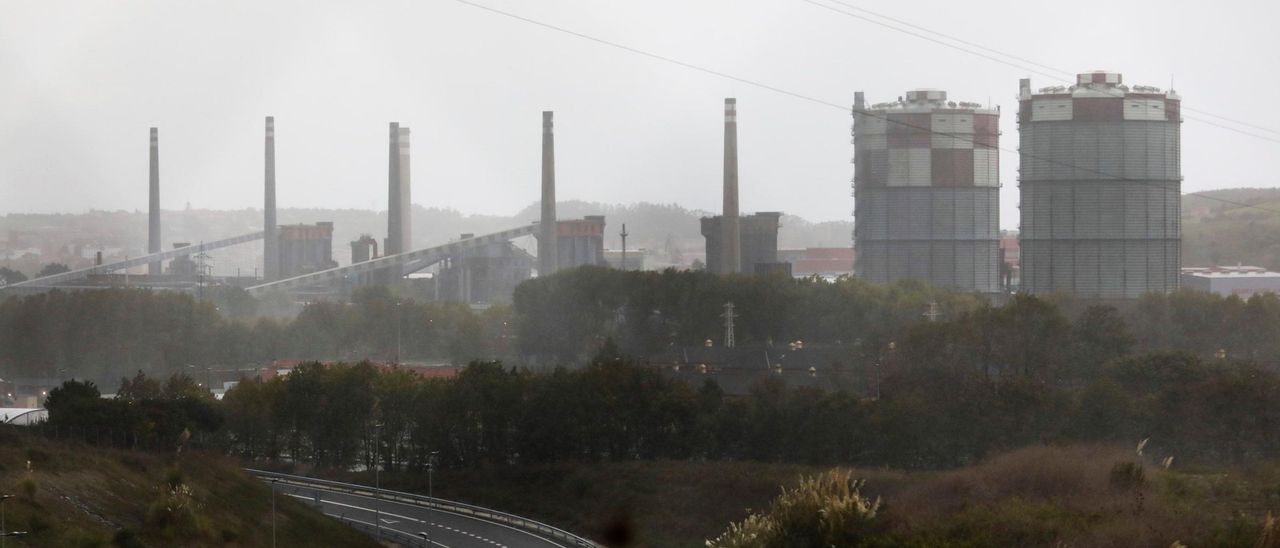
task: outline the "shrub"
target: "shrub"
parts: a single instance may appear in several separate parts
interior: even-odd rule
[[[28,500],[34,500],[35,497],[39,490],[39,483],[34,477],[27,475],[18,482],[18,490],[23,497]]]
[[[1128,492],[1142,487],[1145,483],[1145,474],[1141,463],[1130,461],[1116,463],[1112,468],[1109,475],[1109,483],[1112,488],[1118,491]]]
[[[879,498],[873,501],[862,495],[863,480],[852,479],[850,471],[837,469],[815,476],[802,478],[798,487],[793,490],[785,490],[772,502],[766,514],[750,514],[742,523],[732,523],[720,537],[707,541],[708,548],[764,548],[778,546],[851,546],[859,543],[875,531],[877,514],[881,504]]]

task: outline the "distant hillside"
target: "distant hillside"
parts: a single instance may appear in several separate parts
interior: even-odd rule
[[[76,442],[56,442],[37,437],[21,427],[0,426],[0,477],[7,492],[19,495],[5,502],[7,530],[29,532],[25,536],[8,539],[8,546],[114,546],[129,547],[162,546],[207,547],[220,546],[271,547],[271,489],[245,473],[230,458],[196,453],[185,454],[175,461],[174,455],[100,448]],[[279,546],[375,547],[373,540],[285,496],[276,496]]]
[[[1280,188],[1242,188],[1210,191],[1183,196],[1182,240],[1183,266],[1204,266],[1242,263],[1280,270]]]

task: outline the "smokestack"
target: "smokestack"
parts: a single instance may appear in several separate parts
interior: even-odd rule
[[[724,150],[724,170],[722,228],[722,273],[729,274],[741,272],[739,217],[738,182],[738,168],[736,98],[725,98]]]
[[[158,128],[152,127],[150,131],[149,191],[149,226],[148,249],[149,254],[161,252],[160,208],[159,201],[159,169],[158,146]],[[148,275],[160,275],[162,271],[162,264],[158,261],[148,263]]]
[[[274,140],[274,120],[273,116],[267,116],[265,123],[265,148],[264,152],[265,164],[264,227],[264,276],[266,281],[271,281],[277,279],[279,275],[278,237],[277,233],[275,167]]]
[[[542,115],[543,119],[542,148],[542,165],[541,180],[542,184],[540,230],[540,238],[538,244],[539,276],[545,276],[555,272],[558,266],[556,223],[556,214],[553,118],[553,111],[544,111]]]
[[[398,146],[399,162],[398,166],[399,176],[398,202],[399,206],[399,244],[401,253],[413,250],[412,243],[412,218],[410,152],[410,127],[399,127]]]
[[[401,209],[400,202],[400,174],[399,163],[400,159],[399,146],[399,123],[393,122],[390,125],[389,139],[389,190],[388,213],[388,231],[384,246],[384,255],[395,255],[402,251],[400,245],[401,223],[400,213]]]

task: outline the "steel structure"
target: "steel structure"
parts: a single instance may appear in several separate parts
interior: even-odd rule
[[[998,162],[999,112],[974,103],[948,101],[945,90],[913,90],[895,102],[866,105],[862,92],[856,93],[853,114],[855,225],[855,274],[876,283],[890,283],[905,279],[918,279],[935,286],[994,294],[999,288],[999,181]]]
[[[248,287],[246,291],[256,295],[275,290],[287,290],[319,284],[337,282],[354,278],[358,279],[359,275],[384,270],[399,274],[396,278],[430,265],[461,250],[533,234],[538,228],[538,223],[527,226],[476,237],[468,238],[433,247],[381,257],[363,262],[269,282]]]
[[[258,240],[264,238],[264,233],[261,231],[210,242],[192,245],[115,262],[33,279],[18,283],[8,285],[0,290],[24,287],[50,287],[96,274],[103,274],[146,264],[161,264],[165,261],[182,256],[201,253],[207,251]]]
[[[1125,87],[1120,73],[1092,72],[1078,75],[1076,86],[1044,88],[1033,94],[1029,79],[1021,80],[1019,109],[1021,220],[1021,290],[1033,293],[1068,292],[1082,298],[1105,299],[1136,298],[1147,292],[1167,292],[1178,288],[1180,257],[1180,99],[1175,92],[1144,86]]]

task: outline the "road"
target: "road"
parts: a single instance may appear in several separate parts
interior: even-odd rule
[[[314,507],[318,505],[324,513],[356,525],[366,532],[372,532],[376,518],[381,520],[381,528],[397,531],[417,540],[416,546],[429,546],[419,535],[430,531],[432,547],[443,548],[571,548],[569,544],[551,540],[513,527],[439,509],[430,509],[419,505],[358,494],[332,491],[310,486],[301,486],[280,481],[276,486],[277,496],[288,496]]]

